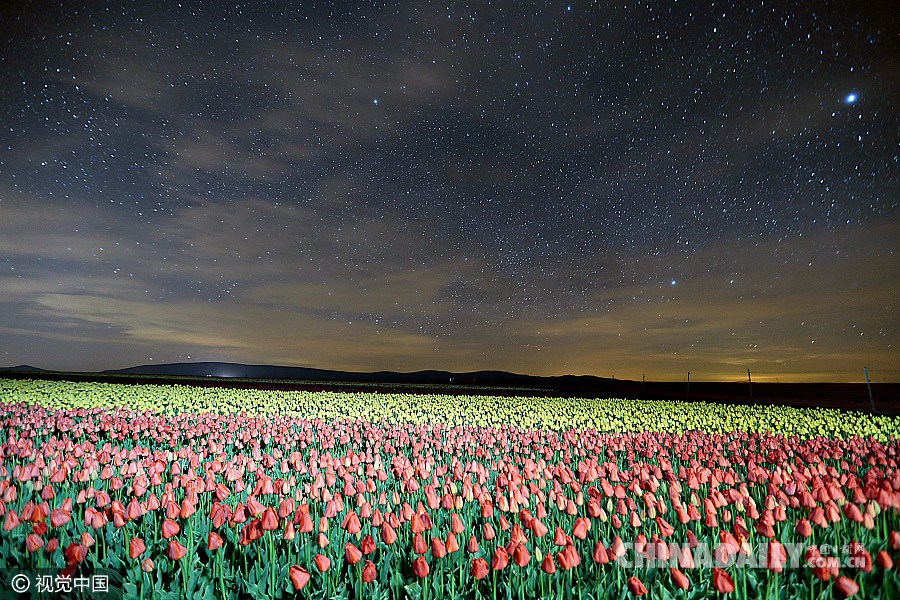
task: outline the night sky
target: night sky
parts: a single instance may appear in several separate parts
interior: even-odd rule
[[[24,364],[63,370],[95,370],[149,363],[216,360],[354,370],[497,369],[544,375],[572,373],[654,380],[742,380],[748,367],[759,381],[862,381],[864,365],[875,381],[900,381],[898,342],[900,151],[900,28],[892,2],[775,3],[771,2],[410,2],[287,3],[147,2],[120,3],[20,3],[0,10],[0,366]]]

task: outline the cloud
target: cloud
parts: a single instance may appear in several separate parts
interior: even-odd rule
[[[890,222],[779,239],[712,244],[691,254],[613,257],[602,252],[587,260],[611,273],[619,262],[638,265],[643,278],[633,283],[622,273],[602,278],[581,297],[557,293],[569,278],[586,277],[578,265],[522,274],[530,293],[522,292],[522,282],[477,259],[444,252],[448,242],[428,227],[366,213],[335,218],[348,184],[337,179],[323,186],[330,191],[308,205],[278,205],[253,197],[238,204],[203,202],[163,218],[164,227],[128,228],[102,207],[86,208],[75,225],[64,218],[64,203],[45,203],[38,212],[27,196],[3,194],[6,220],[0,225],[0,248],[16,269],[0,275],[0,332],[18,337],[113,345],[155,356],[186,354],[234,360],[362,370],[446,368],[456,370],[494,368],[541,374],[590,373],[622,377],[679,378],[689,369],[697,379],[735,379],[750,367],[756,376],[811,379],[822,373],[853,381],[863,365],[885,377],[897,377],[895,337],[898,307],[886,299],[900,297],[896,242],[900,226]],[[680,273],[675,287],[663,273]]]
[[[861,366],[877,364],[883,376],[896,379],[900,372],[887,357],[897,357],[898,349],[891,343],[895,332],[883,329],[884,322],[898,324],[896,305],[884,299],[900,297],[900,274],[895,249],[881,240],[900,239],[896,223],[836,232],[823,231],[789,241],[712,245],[689,260],[706,266],[724,262],[735,275],[736,283],[689,267],[686,259],[675,256],[659,257],[659,262],[688,273],[675,287],[657,286],[620,287],[596,292],[592,305],[605,306],[611,301],[613,309],[590,315],[520,323],[513,333],[519,347],[540,346],[542,352],[526,357],[529,364],[552,370],[639,377],[643,370],[653,368],[656,379],[676,378],[690,369],[698,378],[731,380],[746,368],[786,380],[799,373],[805,381],[829,372],[829,377],[856,380]],[[828,247],[843,248],[845,253],[826,254]],[[646,265],[651,272],[661,265]],[[782,264],[773,274],[772,264]]]

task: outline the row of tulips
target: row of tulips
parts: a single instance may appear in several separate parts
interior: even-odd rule
[[[54,567],[70,574],[113,570],[127,598],[272,598],[301,596],[314,598],[549,597],[603,598],[628,596],[814,598],[862,596],[890,598],[900,594],[900,475],[896,432],[861,419],[860,431],[846,437],[798,435],[795,430],[724,431],[712,415],[708,427],[681,431],[665,422],[665,412],[648,404],[659,426],[636,433],[592,427],[551,428],[513,421],[492,425],[461,424],[455,419],[424,421],[416,410],[405,416],[392,396],[363,395],[366,402],[384,402],[395,409],[390,418],[370,420],[339,413],[331,420],[268,412],[197,411],[183,389],[181,411],[145,408],[151,386],[119,386],[115,399],[139,392],[127,408],[99,401],[95,406],[33,398],[34,389],[23,383],[22,393],[0,397],[0,561],[20,569]],[[766,559],[755,569],[740,566],[763,547]],[[804,546],[800,566],[787,560],[796,544]],[[458,414],[450,397],[442,414]],[[815,424],[818,414],[811,411],[801,420]],[[864,433],[875,429],[885,433],[882,439]]]
[[[172,416],[183,412],[228,414],[273,415],[330,421],[357,419],[370,422],[408,423],[438,423],[451,426],[513,426],[518,428],[556,430],[585,429],[609,432],[627,432],[662,431],[679,434],[694,430],[716,433],[739,431],[751,433],[775,433],[807,439],[817,437],[864,437],[886,442],[900,430],[900,417],[827,409],[812,410],[778,406],[724,405],[704,402],[663,401],[625,399],[598,399],[436,395],[285,391],[193,387],[185,385],[135,385],[41,381],[0,380],[0,399],[51,408],[128,408]]]

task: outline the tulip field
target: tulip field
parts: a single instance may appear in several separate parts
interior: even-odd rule
[[[900,598],[900,417],[818,409],[671,401],[282,391],[0,379],[0,569],[26,572],[53,569],[70,578],[102,571],[115,573],[114,584],[123,598],[336,598],[500,598],[617,599],[641,596],[690,600],[702,598]]]

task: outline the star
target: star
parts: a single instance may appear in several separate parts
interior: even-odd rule
[[[853,93],[846,95],[845,102],[848,104],[853,104],[858,98],[857,94]]]

